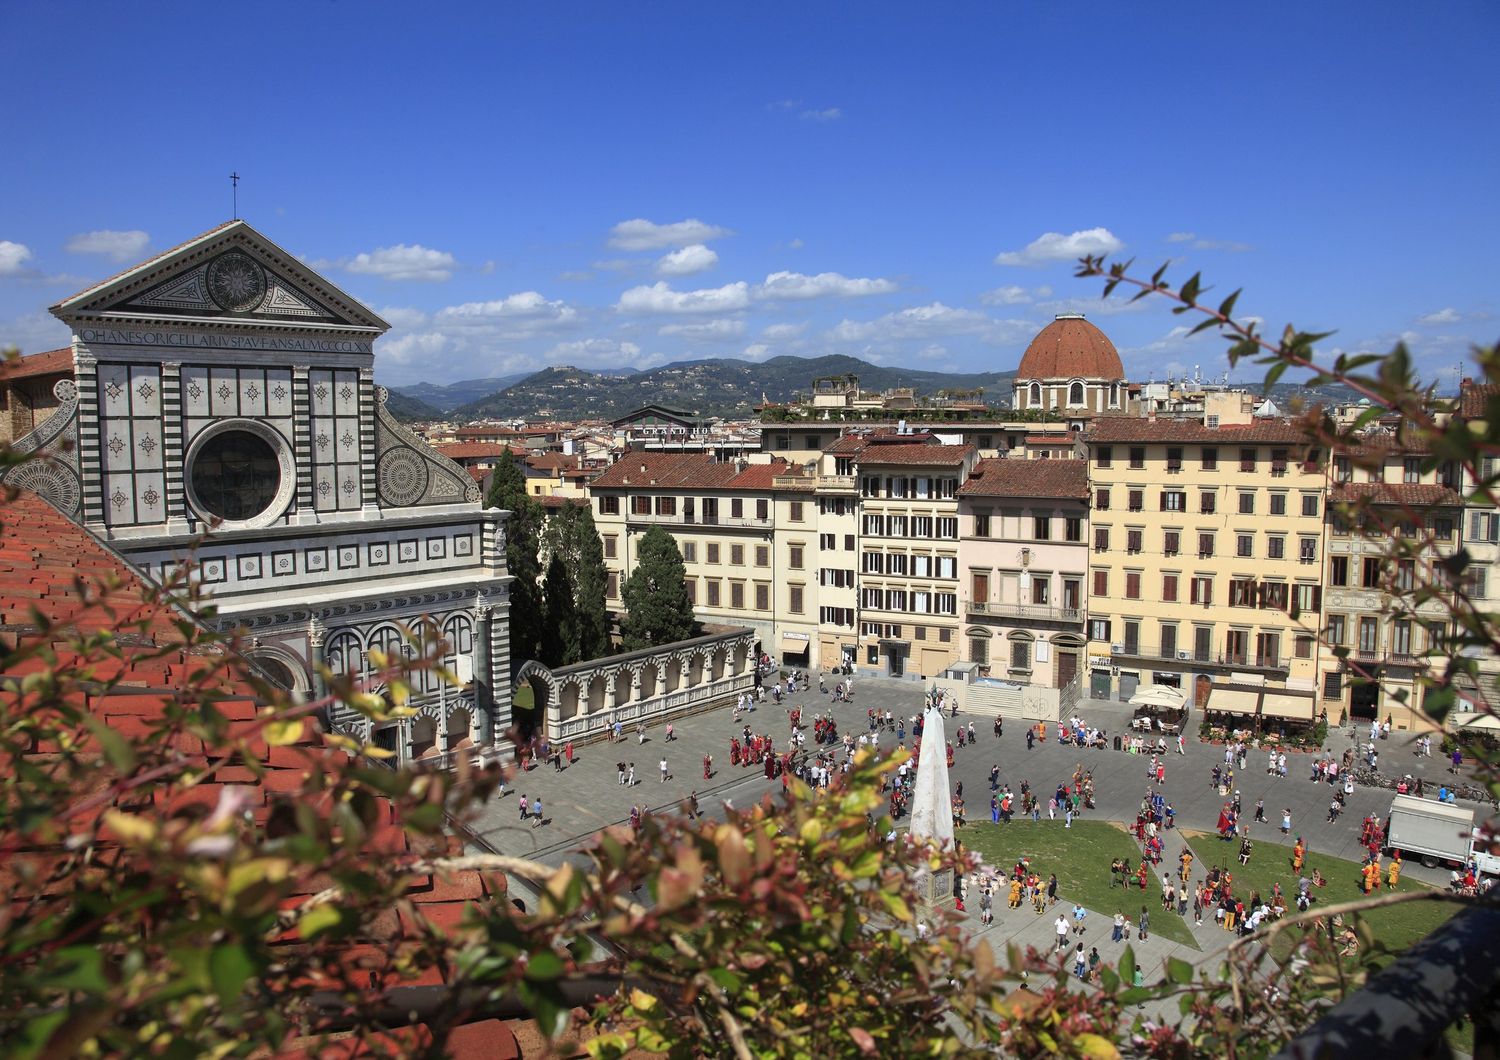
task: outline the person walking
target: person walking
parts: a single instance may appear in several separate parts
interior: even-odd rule
[[[1138,938],[1143,941],[1149,938],[1149,917],[1147,908],[1142,906],[1138,924]]]
[[[1079,942],[1076,948],[1074,958],[1074,972],[1078,979],[1082,980],[1086,980],[1087,976],[1087,959],[1084,944]]]
[[[620,760],[617,764],[618,784],[623,787],[626,783],[626,763]]]
[[[1290,834],[1292,825],[1290,808],[1284,808],[1282,816],[1280,829],[1282,834],[1285,836]]]
[[[1257,823],[1265,823],[1264,810],[1264,799],[1257,799],[1253,820]]]
[[[1073,911],[1073,918],[1074,922],[1073,929],[1074,934],[1082,936],[1085,929],[1084,925],[1087,912],[1085,908],[1080,904],[1075,903]]]
[[[660,783],[665,783],[669,777],[667,760],[664,756],[660,761],[659,767],[660,777]]]
[[[627,777],[627,786],[635,787],[636,781],[636,770],[635,763],[631,762],[628,764]]]
[[[573,765],[575,756],[574,745],[570,739],[565,745],[565,755],[569,766]]]
[[[1069,928],[1066,917],[1060,913],[1054,922],[1054,926],[1056,938],[1055,947],[1057,952],[1061,952],[1067,947],[1069,935]]]
[[[518,806],[520,819],[521,823],[525,823],[528,817],[530,804],[526,794],[521,793]]]
[[[532,806],[533,828],[543,825],[543,809],[541,797],[537,797]]]
[[[1125,919],[1122,911],[1118,911],[1114,916],[1112,930],[1111,941],[1117,943],[1123,941],[1126,932]]]

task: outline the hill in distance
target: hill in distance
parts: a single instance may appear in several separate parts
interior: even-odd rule
[[[645,371],[592,372],[567,365],[545,369],[478,400],[453,408],[452,416],[462,419],[545,417],[561,419],[616,418],[644,405],[653,403],[706,415],[749,418],[763,397],[773,402],[788,402],[796,393],[808,391],[815,377],[856,374],[862,389],[874,392],[908,386],[925,396],[942,389],[984,389],[990,401],[1008,397],[1013,371],[986,373],[942,373],[876,365],[850,356],[832,355],[816,358],[781,356],[758,362],[722,358],[674,363]]]

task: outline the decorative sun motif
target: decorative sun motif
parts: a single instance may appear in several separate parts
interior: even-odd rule
[[[217,390],[217,392],[221,399],[226,401],[231,397],[233,392],[229,386],[221,383]]]
[[[319,384],[315,389],[315,396],[322,401],[328,397],[328,390],[327,386],[323,384]]]
[[[112,455],[119,456],[125,448],[125,442],[117,435],[113,435],[110,439],[107,445]]]
[[[319,482],[317,489],[320,495],[326,497],[332,490],[332,485],[326,480]]]
[[[351,495],[355,490],[355,486],[352,479],[345,479],[342,485],[343,492],[347,495]]]
[[[157,446],[157,441],[149,434],[143,436],[137,444],[140,449],[149,457]]]
[[[111,504],[118,510],[122,510],[129,498],[121,489],[117,488],[111,496]]]
[[[239,251],[230,251],[209,262],[206,275],[210,298],[222,309],[231,312],[246,312],[258,306],[265,296],[267,285],[264,269],[249,256]]]
[[[319,449],[326,449],[330,443],[331,440],[329,436],[325,433],[320,432],[316,438],[316,444]]]
[[[353,397],[353,391],[346,383],[340,390],[340,397],[346,401],[347,401]]]
[[[142,499],[149,508],[154,508],[159,504],[161,497],[158,491],[153,487],[148,487],[142,494]]]
[[[246,389],[245,393],[248,398],[253,401],[257,400],[260,395],[260,389],[252,382]]]
[[[142,381],[136,389],[136,393],[144,400],[149,400],[155,393],[154,389],[149,382]]]
[[[118,400],[124,393],[124,387],[116,380],[111,380],[105,387],[105,392],[108,397],[113,400]]]
[[[350,432],[347,429],[340,438],[341,443],[346,447],[352,446],[354,442],[354,438]]]
[[[196,401],[202,398],[204,391],[198,382],[194,381],[189,386],[187,391],[190,397]]]
[[[280,401],[285,399],[287,395],[286,387],[278,383],[272,390],[272,395],[276,400]]]

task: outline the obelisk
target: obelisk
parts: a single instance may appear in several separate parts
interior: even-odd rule
[[[954,843],[953,813],[949,782],[942,712],[935,707],[925,711],[916,780],[912,799],[910,834],[913,839],[929,841],[950,852]],[[934,906],[952,899],[953,883],[952,869],[944,868],[934,872],[925,868],[919,871],[916,881],[920,897],[925,905]]]

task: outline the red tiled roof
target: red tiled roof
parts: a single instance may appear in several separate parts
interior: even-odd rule
[[[470,476],[476,481],[481,482],[492,473],[492,469],[486,469],[475,466],[471,466],[464,468]]]
[[[1284,443],[1291,444],[1305,443],[1311,440],[1301,427],[1289,420],[1258,420],[1250,424],[1209,427],[1197,420],[1157,419],[1118,416],[1096,419],[1085,434],[1085,440],[1090,443],[1183,441],[1216,444],[1259,443],[1266,444]]]
[[[1332,498],[1335,502],[1348,503],[1367,499],[1373,503],[1406,507],[1461,506],[1463,502],[1459,492],[1438,484],[1367,483],[1339,483],[1334,486]]]
[[[527,456],[525,460],[526,464],[534,469],[553,471],[558,470],[577,469],[579,462],[579,456],[555,452],[545,452]]]
[[[518,437],[522,432],[503,426],[497,425],[493,426],[471,426],[460,428],[454,432],[456,438],[466,439],[497,437]]]
[[[1460,415],[1467,420],[1479,420],[1488,418],[1488,408],[1491,403],[1500,398],[1500,384],[1478,384],[1467,380],[1461,385],[1460,398]]]
[[[511,451],[509,447],[498,443],[476,442],[440,443],[433,446],[441,455],[453,460],[474,459],[490,457],[498,458]]]
[[[794,465],[783,459],[777,459],[767,464],[752,463],[732,479],[727,488],[760,491],[768,491],[774,489],[799,489],[812,490],[815,484],[813,479],[804,475],[801,465]],[[774,485],[773,478],[795,476],[802,478],[802,485]]]
[[[1052,498],[1086,500],[1089,494],[1087,461],[1079,459],[1035,460],[992,458],[979,461],[969,478],[957,491],[960,497]]]
[[[644,451],[629,451],[592,481],[592,488],[614,488],[649,485],[658,488],[701,489],[722,488],[738,474],[735,464],[715,461],[706,453],[675,453]]]
[[[1049,434],[1028,434],[1023,438],[1026,445],[1072,445],[1077,439],[1074,433],[1068,432]]]
[[[56,374],[72,375],[74,371],[73,352],[71,346],[59,349],[37,353],[21,357],[14,360],[0,360],[0,382]]]
[[[1025,351],[1016,372],[1017,380],[1063,380],[1079,378],[1085,379],[1124,380],[1124,374],[1122,362],[1114,345],[1097,326],[1080,316],[1061,316],[1040,331]]]
[[[971,445],[882,444],[868,446],[859,452],[858,460],[863,465],[880,466],[891,465],[926,466],[959,466],[976,449]]]

